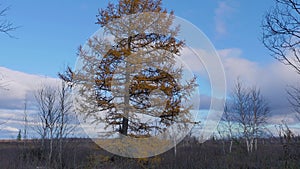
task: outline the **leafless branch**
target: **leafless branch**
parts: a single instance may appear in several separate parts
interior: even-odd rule
[[[300,115],[300,88],[295,86],[289,86],[288,90],[287,88],[288,100],[294,111]],[[300,117],[298,116],[297,117],[300,121]]]
[[[300,42],[300,10],[299,12],[300,6],[298,0],[276,0],[276,4],[273,8],[268,11],[264,17],[262,24],[262,41],[265,47],[270,51],[272,56],[284,64],[292,67],[296,72],[300,74],[300,50],[299,46]]]
[[[6,19],[7,12],[10,10],[10,7],[6,7],[2,9],[0,9],[0,32],[3,33],[12,38],[16,38],[10,33],[14,31],[15,31],[15,30],[20,27],[14,25],[12,22]]]

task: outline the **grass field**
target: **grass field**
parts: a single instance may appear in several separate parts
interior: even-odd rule
[[[165,153],[151,158],[139,159],[131,159],[117,156],[105,151],[95,144],[89,139],[68,139],[64,140],[63,162],[62,166],[57,165],[58,162],[56,158],[58,154],[55,150],[53,158],[50,164],[47,164],[47,157],[48,149],[41,149],[41,140],[34,140],[20,141],[10,140],[0,141],[0,168],[7,169],[20,169],[18,168],[30,169],[48,166],[48,168],[76,168],[80,169],[121,168],[129,169],[134,168],[162,168],[171,169],[175,168],[216,169],[228,169],[241,168],[258,169],[262,168],[277,169],[288,168],[295,169],[300,168],[300,143],[298,138],[288,144],[285,144],[276,138],[271,139],[259,140],[258,149],[252,153],[248,153],[242,140],[233,142],[232,153],[228,152],[229,142],[215,140],[211,140],[201,144],[197,142],[194,138],[187,138],[177,146],[176,155],[174,149],[172,149]]]

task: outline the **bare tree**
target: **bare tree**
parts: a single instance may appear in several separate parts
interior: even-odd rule
[[[54,88],[47,86],[45,86],[38,90],[35,96],[39,111],[40,124],[38,127],[38,131],[42,139],[42,147],[44,151],[45,149],[45,140],[46,138],[50,140],[49,147],[48,162],[50,162],[52,158],[53,146],[54,133],[57,131],[57,126],[56,124],[58,123],[59,117],[58,109],[56,105],[56,101],[57,97],[56,96],[57,92]]]
[[[254,88],[248,88],[244,87],[240,80],[238,80],[233,90],[230,104],[230,112],[234,118],[234,122],[238,125],[238,131],[245,140],[247,147],[248,152],[253,152],[253,146],[257,151],[257,140],[262,134],[265,129],[265,124],[266,126],[268,116],[270,111],[267,103],[258,89]]]
[[[287,89],[288,96],[288,100],[291,105],[292,106],[294,111],[300,115],[300,89],[299,87],[291,86]],[[297,117],[300,121],[300,117],[298,116]]]
[[[252,119],[249,119],[250,112],[249,111],[249,96],[248,89],[244,88],[241,82],[239,80],[236,84],[232,93],[232,97],[231,110],[233,114],[232,114],[236,121],[239,126],[238,130],[242,133],[242,135],[245,140],[247,146],[247,150],[249,153],[250,149],[250,128],[249,124],[251,120]]]
[[[28,120],[27,105],[27,100],[25,100],[24,105],[24,113],[23,111],[24,115],[24,128],[23,139],[26,140],[27,138],[27,134],[28,130],[27,132],[28,124]],[[24,148],[25,146],[25,141],[24,143]]]
[[[63,81],[62,84],[59,88],[47,86],[43,86],[42,88],[37,91],[35,97],[39,111],[39,120],[40,122],[37,129],[38,134],[41,136],[42,142],[42,147],[45,152],[47,146],[48,146],[49,150],[47,153],[48,159],[48,163],[54,160],[53,158],[54,151],[57,150],[58,156],[59,168],[63,168],[63,158],[62,154],[63,150],[63,140],[70,134],[74,131],[76,125],[71,124],[73,119],[71,114],[72,108],[71,100],[70,96],[70,92]],[[48,140],[48,144],[46,147],[46,138]]]
[[[10,33],[18,28],[19,27],[14,26],[14,25],[10,20],[9,22],[6,18],[7,13],[10,8],[11,7],[6,7],[2,9],[0,9],[0,32],[5,34],[9,36],[9,37],[13,37]]]
[[[218,126],[218,133],[221,138],[222,140],[223,138],[223,149],[224,153],[226,152],[225,149],[225,141],[228,140],[230,141],[229,149],[229,153],[233,152],[232,151],[233,142],[235,137],[236,137],[234,132],[236,129],[235,125],[234,124],[235,120],[233,115],[230,113],[227,103],[224,108],[224,110],[223,114],[221,118],[221,120]]]
[[[263,32],[262,37],[262,41],[266,48],[270,50],[273,56],[274,57],[281,62],[294,68],[299,75],[300,73],[300,4],[299,0],[276,0],[276,4],[272,9],[268,11],[264,18],[262,25]],[[288,99],[295,112],[300,113],[300,87],[291,86],[287,89]]]
[[[277,126],[275,126],[278,133],[279,138],[284,152],[283,153],[284,164],[284,168],[291,168],[293,167],[289,166],[291,161],[295,155],[292,150],[294,145],[292,144],[295,140],[295,133],[293,133],[286,122],[287,121],[282,121],[282,123]]]
[[[262,23],[262,41],[265,47],[271,52],[272,56],[281,62],[294,68],[296,72],[300,74],[300,55],[299,51],[300,39],[300,4],[298,0],[276,0],[275,6],[268,11],[265,16]]]
[[[72,109],[72,105],[70,91],[68,87],[65,83],[66,82],[62,82],[62,85],[58,93],[58,102],[59,120],[58,124],[59,128],[58,136],[59,142],[59,148],[58,152],[59,156],[59,167],[62,168],[63,168],[63,147],[64,147],[63,143],[63,139],[64,139],[75,130],[76,126],[77,125],[73,125],[70,123],[74,122],[74,119],[72,119],[72,114],[71,116]]]
[[[251,147],[252,149],[254,145],[255,150],[257,150],[257,139],[264,133],[265,127],[266,122],[267,124],[267,119],[269,115],[270,111],[269,107],[266,100],[265,100],[261,94],[260,90],[256,88],[252,88],[250,91],[250,113],[252,117],[252,121],[251,125],[252,129],[251,129],[253,137],[251,138],[253,138],[251,142]]]

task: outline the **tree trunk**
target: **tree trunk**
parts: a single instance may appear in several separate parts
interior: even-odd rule
[[[249,153],[250,151],[250,147],[249,140],[246,138],[245,140],[247,148],[247,152]]]
[[[129,72],[130,66],[128,62],[128,59],[125,58],[126,65],[125,66],[125,78],[124,101],[124,116],[122,120],[122,127],[121,134],[125,135],[126,137],[128,134],[128,124],[129,120],[128,119],[129,115],[130,97],[129,89],[130,83],[130,70]],[[131,51],[131,37],[129,37],[128,42],[128,50]],[[128,57],[127,55],[126,57]]]
[[[63,122],[64,119],[62,114],[62,122],[60,123],[63,123],[59,125],[61,125],[59,136],[59,164],[61,169],[63,168],[62,155],[62,150],[63,152],[62,148],[63,144],[62,146],[63,142],[62,144],[63,140],[63,129],[64,125],[63,127],[64,123],[63,125],[64,120]]]
[[[252,154],[253,150],[254,140],[255,139],[251,138],[250,143],[250,151]]]
[[[129,66],[128,65],[127,61],[126,63],[126,71],[125,69],[126,73],[125,81],[125,85],[124,104],[125,104],[124,111],[124,116],[122,120],[122,129],[121,134],[125,135],[126,137],[128,134],[128,122],[129,110],[129,106],[130,102],[129,104],[130,99],[129,92],[129,86],[130,76],[128,71],[127,71]]]
[[[222,140],[223,153],[224,154],[226,154],[225,147],[225,142],[226,141]]]
[[[258,141],[256,137],[255,142],[255,151],[257,151],[257,145]]]
[[[51,131],[50,135],[51,135],[50,139],[49,150],[50,148],[49,152],[48,163],[50,167],[52,157],[53,147],[53,131]]]
[[[230,140],[230,142],[229,153],[233,152],[232,151],[233,140]]]

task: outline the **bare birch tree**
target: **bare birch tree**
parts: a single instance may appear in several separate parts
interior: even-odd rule
[[[45,140],[49,138],[49,145],[48,162],[50,162],[52,158],[53,146],[54,135],[57,130],[57,124],[59,120],[59,115],[57,105],[56,107],[57,98],[56,96],[57,92],[54,87],[46,86],[40,89],[36,92],[35,97],[39,111],[40,124],[38,127],[38,131],[41,137],[42,141],[42,149],[45,150]]]
[[[225,149],[225,144],[226,140],[229,140],[230,142],[229,148],[228,150],[230,154],[232,151],[233,142],[235,137],[236,137],[234,132],[236,129],[236,127],[234,125],[234,120],[235,122],[234,116],[230,113],[227,103],[224,108],[224,111],[222,116],[221,121],[218,126],[218,131],[219,135],[223,141],[223,149],[224,153],[226,152]]]
[[[65,83],[66,82],[62,82],[62,85],[58,93],[58,104],[59,118],[58,125],[59,129],[58,133],[59,147],[58,151],[59,165],[60,168],[63,168],[63,157],[64,139],[67,137],[75,130],[76,126],[75,124],[71,124],[75,122],[74,121],[72,114],[71,115],[73,108],[72,110],[72,105],[70,91],[68,87]]]
[[[267,124],[267,119],[270,112],[267,102],[263,97],[260,91],[256,88],[245,88],[239,79],[236,84],[232,93],[231,101],[230,105],[230,112],[234,118],[235,122],[238,126],[238,131],[245,140],[247,148],[247,152],[253,152],[253,146],[256,151],[257,149],[257,140],[262,134],[265,129],[265,125]]]
[[[71,123],[75,122],[72,115],[72,105],[70,95],[70,91],[63,81],[61,86],[57,88],[56,87],[44,86],[36,92],[35,97],[39,111],[38,115],[39,117],[39,124],[37,128],[37,133],[41,136],[42,142],[42,148],[46,153],[47,146],[49,150],[47,152],[48,159],[48,163],[54,160],[53,154],[57,151],[59,164],[58,168],[63,168],[63,155],[64,139],[75,130],[76,125]]]

